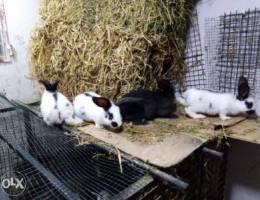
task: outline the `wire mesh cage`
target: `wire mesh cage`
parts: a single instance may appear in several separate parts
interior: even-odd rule
[[[184,88],[196,87],[202,89],[208,89],[220,92],[230,92],[237,94],[238,79],[242,75],[247,78],[251,89],[251,94],[255,96],[259,99],[260,89],[259,49],[260,45],[260,9],[254,9],[243,12],[238,12],[226,14],[216,18],[207,18],[204,25],[205,31],[204,38],[204,51],[202,51],[199,27],[197,13],[194,12],[187,38],[186,57],[187,71]]]
[[[161,183],[155,182],[151,185],[144,191],[142,195],[138,196],[136,199],[148,200],[152,199],[161,200],[169,199],[180,200],[223,200],[225,191],[225,178],[226,158],[228,147],[225,143],[225,140],[221,141],[216,139],[208,142],[203,148],[197,150],[191,155],[177,165],[166,170],[168,174],[173,174],[177,177],[181,177],[184,181],[185,180],[189,183],[189,187],[184,191],[178,191],[174,189],[167,187]]]
[[[204,39],[205,47],[205,66],[207,81],[207,88],[213,90],[218,90],[217,83],[218,85],[218,73],[216,73],[216,67],[218,60],[218,56],[217,54],[219,46],[219,19],[217,18],[207,18],[205,21],[205,35]]]
[[[147,172],[141,167],[124,158],[122,162],[123,173],[121,173],[117,156],[101,149],[91,144],[87,145],[77,146],[76,139],[66,134],[60,129],[56,127],[49,127],[41,120],[36,116],[28,111],[18,108],[11,111],[0,113],[0,174],[2,176],[10,172],[16,173],[18,172],[23,174],[26,180],[26,189],[19,197],[19,199],[124,199],[128,197],[144,187],[147,183],[145,179]],[[4,196],[11,198],[10,194],[3,193]]]
[[[242,75],[248,79],[252,94],[260,93],[258,84],[260,75],[259,67],[260,39],[260,10],[254,9],[243,13],[237,12],[223,15],[218,18],[208,19],[207,18],[205,26],[206,32],[206,37],[205,41],[206,45],[206,62],[209,69],[208,78],[211,89],[223,92],[228,92],[237,93],[238,78]]]
[[[190,22],[190,24],[187,35],[186,49],[185,53],[186,73],[183,88],[184,89],[191,87],[202,88],[200,89],[205,88],[206,83],[206,79],[204,65],[202,49],[201,44],[200,31],[198,21],[198,17],[197,10],[194,10]]]

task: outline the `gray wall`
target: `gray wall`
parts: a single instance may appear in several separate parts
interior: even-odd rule
[[[34,88],[34,83],[28,79],[29,73],[30,64],[28,61],[28,45],[30,37],[31,32],[36,23],[38,19],[38,8],[41,0],[4,0],[5,9],[6,13],[6,18],[8,33],[10,40],[10,44],[14,47],[15,56],[11,58],[11,62],[5,63],[0,63],[0,92],[5,92],[9,98],[22,100],[26,102],[33,102],[39,98],[38,94]]]

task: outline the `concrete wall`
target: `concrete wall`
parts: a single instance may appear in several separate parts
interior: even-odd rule
[[[40,0],[3,0],[5,6],[7,26],[11,45],[14,46],[15,56],[10,63],[0,63],[0,92],[6,92],[8,97],[14,99],[18,99],[25,102],[31,102],[38,99],[38,95],[35,89],[34,89],[32,81],[25,77],[29,75],[29,65],[27,56],[28,54],[27,49],[31,31],[38,19],[38,9]]]

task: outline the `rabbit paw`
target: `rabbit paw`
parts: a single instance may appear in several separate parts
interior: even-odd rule
[[[198,114],[194,112],[189,108],[185,108],[185,111],[188,116],[192,118],[197,119],[206,118],[206,116],[201,114]]]
[[[231,117],[227,116],[220,116],[220,119],[223,120],[227,120],[231,119]]]
[[[231,118],[225,114],[219,114],[220,119],[223,120],[227,120]]]
[[[95,124],[95,127],[101,129],[99,128],[103,128],[103,126],[99,124]]]

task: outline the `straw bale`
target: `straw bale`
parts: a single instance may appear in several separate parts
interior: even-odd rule
[[[114,99],[129,91],[140,87],[147,88],[152,88],[156,87],[156,79],[163,78],[172,78],[181,83],[185,70],[184,55],[186,32],[188,26],[189,18],[195,2],[188,0],[88,0],[42,0],[40,11],[41,20],[32,35],[30,46],[30,55],[32,75],[37,78],[53,80],[57,79],[61,80],[60,90],[70,97],[87,90],[95,91],[103,95]]]

